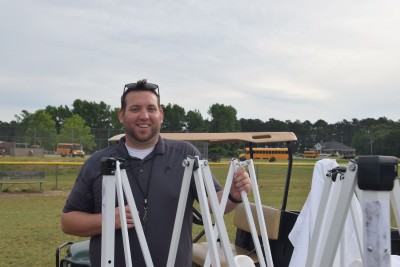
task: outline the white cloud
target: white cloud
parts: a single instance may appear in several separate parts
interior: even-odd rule
[[[386,1],[385,5],[375,1],[335,1],[331,2],[309,1],[276,2],[270,1],[117,1],[34,1],[25,0],[3,2],[0,14],[0,33],[2,37],[2,48],[0,52],[0,120],[9,121],[23,109],[34,111],[47,105],[71,105],[73,100],[103,101],[116,108],[123,84],[144,78],[160,84],[162,102],[178,104],[188,110],[199,109],[205,117],[209,106],[215,103],[231,105],[238,110],[238,115],[248,118],[314,121],[321,119],[334,122],[344,119],[386,116],[395,120],[400,119],[400,113],[396,107],[400,99],[397,93],[400,81],[398,77],[400,36],[396,34],[399,23],[400,4],[395,1]]]

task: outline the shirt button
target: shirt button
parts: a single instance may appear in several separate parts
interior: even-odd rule
[[[144,172],[144,169],[140,169],[139,172],[142,173]]]

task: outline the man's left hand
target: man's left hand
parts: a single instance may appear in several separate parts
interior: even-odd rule
[[[233,179],[231,188],[230,193],[232,197],[236,200],[240,201],[241,197],[240,192],[244,191],[248,194],[250,192],[252,188],[251,183],[248,172],[247,172],[243,166],[241,166],[234,172],[233,177]]]

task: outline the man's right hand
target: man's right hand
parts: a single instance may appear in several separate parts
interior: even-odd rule
[[[126,205],[124,206],[125,210],[127,223],[128,230],[129,229],[134,227],[134,223],[133,219],[132,214],[128,205]],[[115,228],[117,229],[121,229],[120,211],[120,207],[116,207],[115,210]]]
[[[77,211],[72,211],[70,212],[66,212],[61,214],[61,226],[64,233],[74,235],[85,237],[101,234],[102,228],[102,218],[101,213],[93,214]],[[132,214],[128,206],[125,206],[125,208],[128,229],[134,227],[134,224]],[[115,210],[115,229],[121,229],[120,214],[120,210],[118,206]]]

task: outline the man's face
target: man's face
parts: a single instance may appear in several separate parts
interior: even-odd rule
[[[156,95],[148,91],[131,91],[126,96],[126,107],[125,111],[119,110],[118,117],[119,115],[119,121],[123,124],[126,135],[126,141],[127,145],[135,148],[142,149],[149,148],[153,146],[157,143],[162,122],[164,115],[162,109],[159,108]]]

